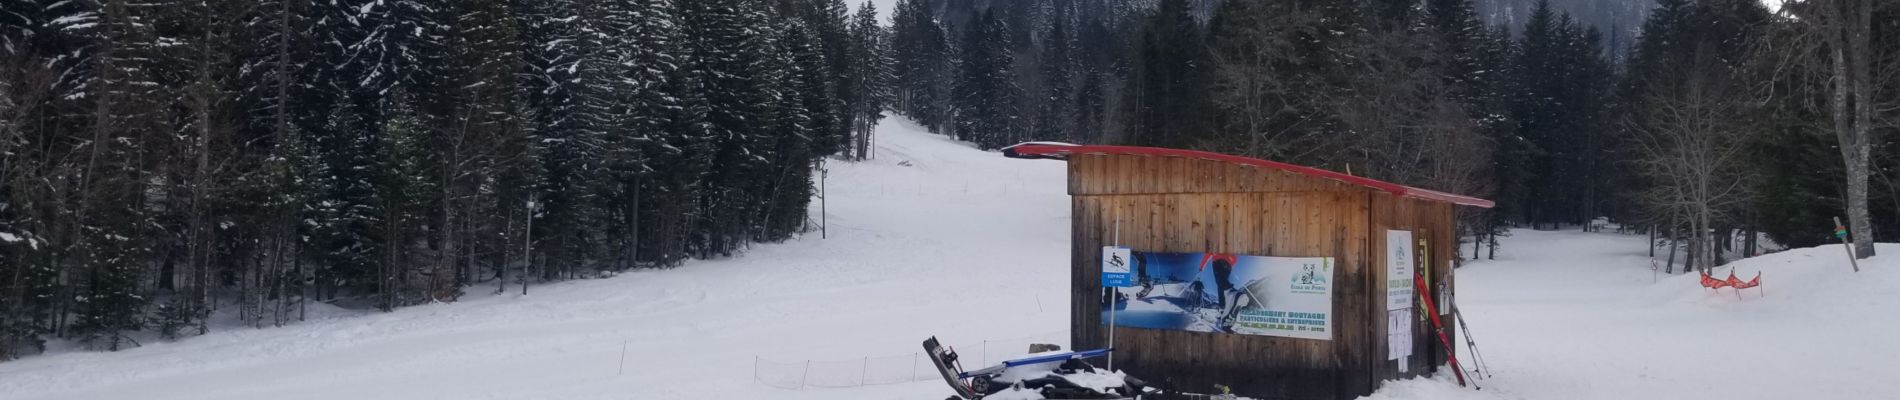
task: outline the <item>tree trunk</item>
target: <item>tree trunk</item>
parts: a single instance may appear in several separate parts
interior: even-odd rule
[[[1868,44],[1871,34],[1871,8],[1869,0],[1837,0],[1826,5],[1833,26],[1828,31],[1832,49],[1833,89],[1830,104],[1847,174],[1846,211],[1855,254],[1859,259],[1875,256],[1873,229],[1867,200],[1870,178],[1871,144],[1870,129],[1872,108],[1871,100],[1871,50]]]
[[[1757,255],[1758,245],[1758,241],[1757,239],[1759,235],[1757,228],[1751,226],[1747,232],[1748,236],[1744,245],[1744,257],[1753,257]]]
[[[1665,268],[1664,273],[1669,274],[1673,274],[1674,262],[1679,244],[1679,236],[1673,228],[1669,236],[1669,253],[1668,257],[1665,261]]]
[[[1656,254],[1656,229],[1648,229],[1648,256],[1653,259]]]
[[[1496,252],[1498,245],[1497,238],[1497,234],[1495,231],[1488,234],[1488,259],[1492,260],[1496,260]]]

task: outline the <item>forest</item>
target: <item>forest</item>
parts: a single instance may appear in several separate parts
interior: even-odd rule
[[[864,154],[865,132],[881,117],[882,34],[873,9],[854,14],[839,0],[545,1],[482,0],[314,1],[287,0],[7,1],[0,14],[0,222],[0,360],[41,351],[47,339],[66,339],[111,351],[139,344],[137,331],[169,338],[207,333],[215,316],[234,316],[241,326],[274,326],[304,318],[310,302],[386,310],[407,305],[454,301],[464,294],[530,290],[530,284],[678,265],[683,259],[731,256],[754,242],[781,241],[803,232],[823,159]]]
[[[1496,210],[1461,210],[1461,257],[1495,257],[1498,238],[1515,229],[1595,228],[1599,219],[1652,237],[1670,255],[1670,273],[1720,266],[1729,254],[1757,254],[1753,233],[1791,247],[1830,244],[1838,216],[1861,257],[1873,256],[1873,241],[1900,238],[1900,6],[1885,0],[1799,0],[1771,8],[1755,0],[1577,2],[1438,0],[900,0],[885,22],[869,1],[853,9],[841,0],[21,0],[0,5],[0,292],[0,360],[33,354],[54,339],[110,350],[207,332],[220,317],[258,328],[297,321],[310,302],[386,310],[479,294],[529,291],[531,285],[737,255],[752,243],[785,241],[813,229],[812,203],[825,183],[824,164],[873,158],[875,128],[886,114],[902,115],[937,132],[989,150],[1031,140],[1192,148],[1295,163],[1498,201]]]
[[[1791,247],[1837,243],[1833,218],[1841,218],[1860,257],[1872,256],[1874,239],[1896,240],[1900,207],[1900,10],[1896,2],[1865,0],[1786,1],[1774,9],[1756,0],[1662,0],[1640,8],[1629,2],[1458,0],[1070,1],[905,0],[898,3],[891,38],[895,68],[895,109],[946,134],[993,148],[1033,139],[1191,148],[1314,166],[1406,184],[1496,199],[1498,209],[1461,211],[1462,257],[1495,256],[1497,237],[1517,228],[1620,226],[1626,232],[1651,234],[1672,260],[1686,260],[1685,271],[1721,265],[1732,254],[1760,254],[1756,236]]]

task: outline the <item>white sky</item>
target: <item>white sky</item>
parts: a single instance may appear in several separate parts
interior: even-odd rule
[[[897,0],[868,0],[875,4],[879,16],[879,21],[887,25],[889,25],[891,15]],[[853,14],[866,0],[845,0]],[[1777,0],[1767,0],[1770,1],[1779,1]]]

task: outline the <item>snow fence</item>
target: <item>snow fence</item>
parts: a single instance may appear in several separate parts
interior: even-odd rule
[[[864,386],[898,384],[919,381],[938,381],[942,379],[920,347],[918,352],[833,360],[777,360],[755,357],[753,381],[771,387],[794,390],[829,388],[847,388]],[[990,339],[949,346],[960,355],[963,365],[967,369],[979,368],[1028,354],[1029,346],[1034,343],[1068,343],[1069,331],[1063,330],[1012,338]]]

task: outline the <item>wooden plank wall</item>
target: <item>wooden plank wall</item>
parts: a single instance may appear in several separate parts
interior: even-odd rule
[[[1101,314],[1100,247],[1117,244],[1149,252],[1223,252],[1252,255],[1335,258],[1334,337],[1331,341],[1122,328],[1116,329],[1116,368],[1178,388],[1193,390],[1224,383],[1240,394],[1258,398],[1348,399],[1371,393],[1383,380],[1420,375],[1442,361],[1442,355],[1430,355],[1437,343],[1423,324],[1415,325],[1414,355],[1409,373],[1399,374],[1396,363],[1386,360],[1384,249],[1385,229],[1406,229],[1429,234],[1433,263],[1448,262],[1451,249],[1451,205],[1390,196],[1384,192],[1275,170],[1198,159],[1136,156],[1078,156],[1070,159],[1070,191],[1073,196],[1072,251],[1072,347],[1105,348],[1107,335]],[[1433,265],[1435,283],[1450,265]]]
[[[1428,257],[1430,278],[1433,300],[1438,301],[1438,282],[1444,282],[1447,288],[1452,287],[1451,260],[1455,245],[1455,222],[1452,215],[1454,205],[1372,194],[1370,201],[1374,251],[1370,255],[1372,265],[1379,266],[1369,273],[1378,276],[1379,290],[1383,294],[1386,280],[1384,267],[1388,252],[1384,238],[1386,230],[1407,230],[1413,232],[1414,240],[1426,239],[1429,255],[1415,255],[1419,257]],[[1446,362],[1446,353],[1423,311],[1422,305],[1415,303],[1412,323],[1413,349],[1406,372],[1400,372],[1396,361],[1387,360],[1387,327],[1384,323],[1376,326],[1378,357],[1372,360],[1375,366],[1374,380],[1401,379],[1431,374]],[[1447,331],[1454,344],[1458,339],[1454,331]],[[1374,311],[1383,315],[1387,310],[1381,307]]]

